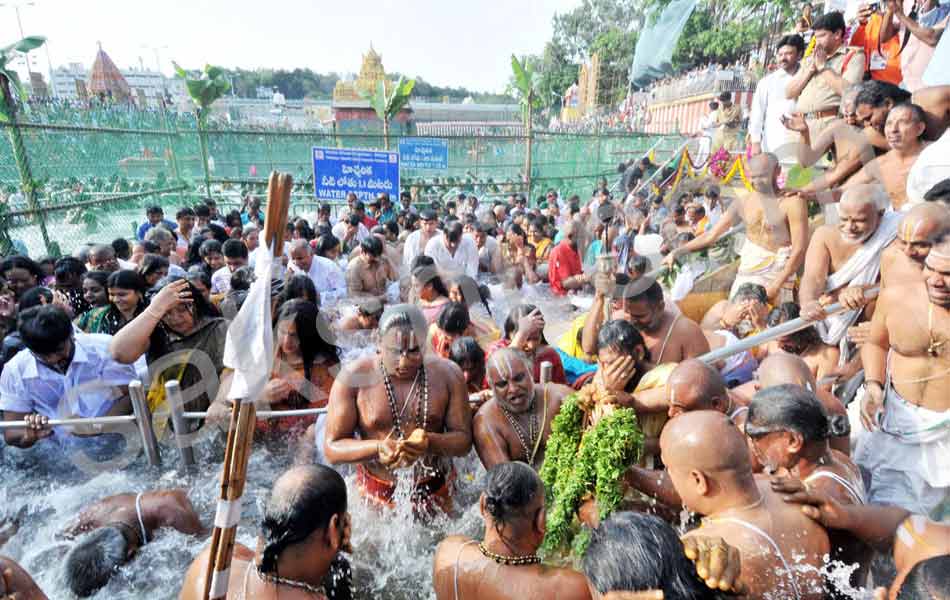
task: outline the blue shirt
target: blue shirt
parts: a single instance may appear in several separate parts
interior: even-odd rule
[[[148,220],[140,225],[137,231],[137,238],[139,241],[143,241],[147,232],[154,227]],[[173,231],[177,229],[177,224],[166,219],[162,219],[161,224],[167,229]]]
[[[0,410],[29,414],[38,413],[49,418],[92,417],[102,416],[108,413],[117,398],[114,388],[127,385],[136,375],[135,365],[120,364],[112,358],[108,348],[111,336],[88,334],[74,334],[75,353],[72,360],[64,375],[37,360],[34,354],[28,349],[21,350],[5,365],[0,380]],[[62,436],[61,428],[54,428]]]

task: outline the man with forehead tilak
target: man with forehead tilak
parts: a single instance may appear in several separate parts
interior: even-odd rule
[[[434,356],[425,356],[425,319],[417,306],[399,305],[388,309],[380,320],[378,332],[379,343],[376,355],[364,356],[345,366],[331,388],[324,451],[330,463],[357,463],[357,485],[365,499],[392,507],[400,470],[411,468],[412,489],[410,497],[417,514],[426,515],[437,509],[451,511],[450,491],[454,474],[450,458],[467,454],[471,447],[471,418],[463,376],[458,366],[447,360]]]
[[[950,378],[950,235],[944,235],[930,250],[924,262],[923,281],[891,287],[884,290],[878,300],[867,344],[863,346],[861,356],[865,370],[866,392],[861,405],[861,421],[871,433],[861,440],[855,452],[856,462],[870,472],[869,497],[870,502],[896,505],[919,514],[946,517],[950,510],[950,397],[947,393]]]
[[[503,462],[521,461],[538,470],[543,462],[547,438],[550,434],[553,419],[560,409],[562,400],[573,391],[570,387],[553,383],[534,384],[532,376],[532,368],[529,359],[520,351],[510,348],[502,348],[492,353],[488,360],[487,379],[493,396],[477,412],[473,420],[474,443],[477,452],[486,469]]]
[[[899,285],[920,283],[923,279],[924,262],[934,243],[943,235],[950,232],[950,211],[945,206],[935,203],[926,203],[914,207],[904,214],[897,228],[897,237],[883,252],[881,258],[881,289]]]

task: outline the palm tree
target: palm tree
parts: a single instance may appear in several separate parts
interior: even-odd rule
[[[205,179],[207,197],[211,196],[206,127],[212,104],[230,90],[230,84],[222,68],[209,65],[206,65],[200,77],[196,79],[189,78],[187,72],[177,64],[173,62],[177,76],[185,81],[188,93],[195,105],[200,147]]]
[[[392,87],[391,92],[387,94],[386,90],[385,81],[380,81],[373,93],[360,92],[361,96],[370,102],[371,106],[383,123],[383,129],[385,150],[389,150],[389,122],[408,104],[416,80],[406,80],[401,77]]]
[[[512,53],[511,60],[513,79],[510,89],[517,97],[521,106],[526,138],[525,181],[528,186],[528,195],[530,199],[532,139],[532,112],[542,106],[542,95],[540,91],[541,83],[540,73],[536,72],[526,57],[521,61]]]
[[[43,45],[47,38],[40,36],[29,36],[0,49],[0,116],[0,122],[10,123],[6,128],[19,174],[22,190],[30,207],[35,213],[46,249],[50,255],[58,255],[57,245],[51,245],[45,223],[45,218],[39,211],[36,194],[38,184],[33,178],[22,134],[16,122],[17,98],[26,101],[26,94],[14,69],[10,68],[9,64],[18,53],[26,53]],[[9,254],[13,242],[9,239],[7,228],[3,227],[0,236],[0,253]]]

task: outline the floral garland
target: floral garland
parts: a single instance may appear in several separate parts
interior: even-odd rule
[[[585,494],[592,492],[596,498],[601,519],[607,518],[623,499],[622,475],[630,463],[639,459],[643,438],[633,409],[620,407],[600,420],[591,430],[583,433],[584,412],[579,404],[577,394],[572,394],[562,404],[560,411],[553,421],[551,433],[546,445],[545,461],[539,473],[545,485],[547,505],[547,529],[541,551],[546,557],[569,550],[578,558],[586,549],[587,535],[578,535],[580,529],[575,519],[578,508]]]

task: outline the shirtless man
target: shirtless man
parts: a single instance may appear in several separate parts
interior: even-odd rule
[[[350,552],[350,518],[347,509],[347,494],[345,482],[339,474],[324,465],[294,466],[276,480],[263,512],[256,552],[241,544],[236,544],[229,572],[228,598],[267,600],[324,600],[334,597],[349,597],[349,568],[339,552]],[[205,598],[206,572],[210,550],[210,545],[198,555],[187,570],[178,600],[200,600]]]
[[[450,457],[463,456],[472,448],[471,417],[463,376],[458,366],[442,358],[424,356],[426,336],[425,319],[417,306],[399,305],[389,309],[381,319],[378,332],[380,341],[376,355],[363,357],[345,366],[334,382],[329,399],[324,452],[331,464],[357,463],[357,484],[366,497],[384,505],[390,505],[396,486],[396,469],[413,466],[413,502],[427,513],[436,504],[444,510],[450,509],[449,491],[452,474]]]
[[[747,406],[758,391],[771,387],[786,385],[793,385],[807,391],[815,393],[827,415],[847,417],[847,410],[840,400],[827,390],[818,388],[813,372],[805,360],[798,356],[786,353],[774,353],[765,358],[759,366],[755,381],[733,389],[733,396],[740,405]],[[849,432],[831,435],[829,441],[832,448],[846,455],[850,455],[850,439]],[[733,420],[741,427],[745,422],[744,409]]]
[[[537,469],[543,463],[547,438],[550,434],[551,423],[558,412],[563,399],[574,391],[568,386],[552,383],[534,385],[531,364],[524,354],[514,348],[501,348],[492,353],[488,359],[487,377],[493,396],[478,410],[473,419],[473,431],[475,448],[485,468],[490,469],[496,464],[513,461],[521,461]]]
[[[924,264],[924,282],[885,289],[879,298],[867,344],[862,347],[861,356],[865,368],[866,392],[861,405],[862,423],[872,433],[855,449],[856,462],[870,471],[869,498],[872,502],[897,505],[919,514],[928,515],[946,501],[950,492],[950,396],[946,393],[950,382],[950,283],[950,236],[944,236],[930,251]]]
[[[346,273],[346,285],[350,296],[373,298],[385,303],[388,282],[398,279],[388,259],[383,256],[384,244],[377,236],[371,235],[360,242],[360,254],[349,261]]]
[[[895,286],[918,283],[923,280],[924,262],[934,242],[950,231],[950,210],[940,204],[928,203],[913,207],[910,211],[904,214],[898,226],[896,239],[883,251],[881,258],[881,289]]]
[[[789,506],[766,486],[760,489],[753,476],[747,444],[743,436],[725,415],[710,410],[687,413],[670,421],[664,429],[660,441],[663,461],[666,465],[674,486],[687,508],[704,516],[702,527],[686,534],[686,539],[698,535],[722,537],[728,544],[738,548],[742,557],[741,583],[745,585],[750,598],[777,597],[821,600],[825,598],[822,577],[818,571],[824,564],[824,557],[830,550],[827,533],[799,511]]]
[[[748,160],[748,177],[754,189],[752,193],[737,198],[719,221],[700,236],[672,251],[663,261],[669,267],[682,255],[704,249],[715,243],[733,226],[744,223],[746,239],[740,254],[740,266],[730,296],[744,283],[753,282],[764,286],[771,302],[791,300],[794,293],[795,276],[804,261],[809,238],[807,203],[801,196],[776,196],[780,166],[775,154],[765,153]]]
[[[633,324],[643,337],[650,355],[649,360],[656,365],[679,362],[685,359],[699,356],[709,351],[709,344],[701,328],[687,317],[666,308],[662,287],[654,278],[643,277],[632,282],[625,274],[616,274],[612,286],[599,285],[591,308],[585,321],[581,341],[582,350],[589,355],[597,354],[597,337],[604,320],[604,307],[609,294],[611,298],[611,319],[623,319]]]
[[[847,435],[850,429],[847,415],[828,416],[813,393],[797,385],[787,384],[765,388],[755,394],[748,409],[744,430],[752,454],[767,474],[787,474],[802,481],[807,488],[818,490],[845,504],[866,504],[864,484],[858,467],[845,455],[831,448],[828,441],[834,436]],[[832,560],[839,560],[845,564],[857,563],[860,567],[851,574],[851,585],[860,586],[866,577],[871,555],[867,548],[848,534],[829,534],[832,547]]]
[[[885,134],[890,150],[866,164],[841,187],[843,191],[860,184],[879,183],[884,186],[890,199],[890,205],[895,210],[899,210],[907,203],[907,179],[911,168],[923,149],[929,144],[922,137],[926,127],[924,114],[921,108],[913,104],[898,104],[888,114],[885,126]]]
[[[355,313],[343,318],[340,322],[339,327],[341,331],[374,330],[378,327],[379,321],[383,313],[384,307],[383,303],[377,298],[368,298],[361,301],[357,304]]]
[[[912,102],[922,108],[925,114],[927,127],[924,139],[935,141],[940,138],[950,125],[950,85],[923,87],[912,94]]]
[[[809,320],[820,321],[816,325],[824,343],[836,346],[860,316],[867,301],[863,293],[877,283],[880,267],[880,257],[883,250],[894,238],[899,217],[896,213],[884,213],[886,198],[879,186],[861,185],[846,190],[838,206],[840,221],[837,225],[823,225],[816,230],[809,244],[800,291],[801,315]],[[850,310],[828,318],[823,307],[839,301]]]
[[[120,565],[126,562],[162,528],[172,528],[189,535],[201,535],[205,530],[183,488],[163,491],[119,494],[105,498],[84,509],[73,523],[63,532],[67,538],[82,535],[65,558],[65,577],[67,586],[79,597],[90,596],[106,584]]]
[[[0,556],[0,599],[7,600],[48,600],[47,596],[26,571],[12,559],[4,556]]]
[[[591,597],[585,576],[571,569],[543,566],[537,552],[544,538],[546,521],[544,486],[536,472],[521,462],[506,462],[491,467],[487,473],[485,489],[479,500],[479,508],[485,523],[484,539],[480,541],[458,535],[446,537],[438,546],[433,561],[433,584],[437,600],[520,600],[526,598],[556,598],[560,600],[587,600]]]

